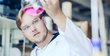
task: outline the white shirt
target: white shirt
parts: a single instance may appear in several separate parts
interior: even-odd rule
[[[74,24],[70,19],[67,19],[66,23],[66,27],[65,32],[61,31],[60,28],[58,28],[60,35],[59,35],[51,42],[42,49],[38,48],[37,46],[32,50],[31,55],[32,56],[92,56],[92,51],[93,53],[92,48],[92,46],[90,40],[88,39],[87,38],[83,32],[76,26]]]

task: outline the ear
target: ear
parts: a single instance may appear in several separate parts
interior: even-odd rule
[[[41,19],[44,20],[46,18],[43,16],[41,16]]]
[[[46,24],[45,16],[42,16],[41,20]]]

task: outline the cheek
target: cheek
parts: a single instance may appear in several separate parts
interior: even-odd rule
[[[44,33],[47,29],[46,28],[45,24],[43,22],[41,23],[36,26],[37,30]]]
[[[33,42],[33,39],[32,34],[24,34],[25,38]]]
[[[23,36],[27,36],[25,37],[27,38],[31,37],[32,34],[28,32],[27,32],[23,34],[25,35]]]

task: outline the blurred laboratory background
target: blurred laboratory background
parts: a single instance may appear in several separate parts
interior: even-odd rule
[[[110,56],[110,0],[60,0],[60,3],[62,10],[66,16],[73,20],[73,21],[77,26],[81,28],[90,40],[99,44],[100,46],[100,47],[96,45],[97,46],[94,46],[98,48],[94,49],[96,52],[94,53],[98,53],[99,56]],[[32,43],[26,39],[24,37],[20,30],[17,28],[15,20],[16,20],[16,16],[19,10],[22,6],[21,5],[22,0],[0,0],[0,56],[30,56],[30,53],[33,48],[33,43]],[[52,32],[56,32],[57,31],[57,27],[48,16],[46,17],[47,25],[48,29],[52,31]]]

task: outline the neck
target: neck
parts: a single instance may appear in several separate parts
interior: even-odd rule
[[[40,48],[42,48],[46,46],[51,40],[53,35],[52,33],[48,31],[46,39],[42,42],[41,43],[37,43],[37,46]]]

